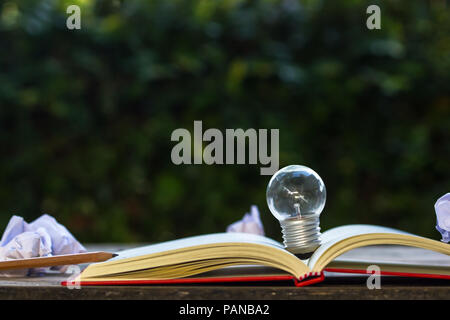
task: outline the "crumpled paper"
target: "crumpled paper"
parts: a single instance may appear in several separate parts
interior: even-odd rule
[[[79,253],[86,252],[86,250],[63,225],[59,224],[54,218],[46,214],[42,216],[30,223],[25,222],[23,218],[18,216],[13,216],[10,220],[4,232],[0,242],[0,261],[57,255]],[[33,269],[24,269],[1,271],[0,276],[9,277],[14,276],[23,276],[45,272],[47,268],[35,268]],[[68,266],[57,266],[50,269],[65,272]]]
[[[264,230],[263,225],[260,218],[260,214],[258,209],[256,205],[252,205],[250,212],[245,214],[242,220],[235,222],[227,227],[227,232],[239,232],[255,234],[260,235],[264,235]]]
[[[436,229],[441,233],[442,237],[442,241],[449,244],[450,238],[450,193],[448,193],[443,196],[436,201],[435,205],[435,209],[437,221]]]

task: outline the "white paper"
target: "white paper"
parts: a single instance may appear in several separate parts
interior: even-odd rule
[[[251,208],[250,213],[246,213],[243,218],[243,219],[236,222],[227,227],[227,232],[235,232],[248,233],[260,235],[264,236],[264,230],[263,225],[260,219],[260,215],[257,206],[253,205]]]
[[[435,209],[437,221],[436,229],[441,233],[443,242],[448,243],[450,242],[450,193],[448,193],[443,196],[436,201],[435,205]]]
[[[38,257],[86,252],[86,250],[63,225],[59,224],[54,218],[46,214],[40,217],[31,223],[27,223],[22,217],[17,216],[13,216],[10,220],[6,228],[0,241],[0,261]],[[38,269],[27,269],[4,271],[0,272],[0,276],[23,276],[38,273],[45,272],[46,268],[40,268]],[[66,265],[59,267],[52,267],[53,270],[65,271]]]

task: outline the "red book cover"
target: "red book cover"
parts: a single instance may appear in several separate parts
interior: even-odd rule
[[[186,278],[163,280],[122,280],[100,281],[81,281],[79,285],[84,286],[127,285],[144,285],[187,284],[236,283],[266,282],[287,281],[292,281],[296,287],[303,287],[319,283],[325,280],[325,276],[324,271],[320,273],[310,273],[298,279],[290,275],[268,276],[254,276],[236,277],[192,278]],[[412,273],[394,272],[386,272],[380,271],[381,275],[419,278],[442,279],[446,279],[450,280],[450,275]],[[358,269],[348,269],[326,268],[325,271],[339,273],[364,274],[370,275],[366,270]],[[63,281],[61,284],[65,286],[74,284],[74,281]]]

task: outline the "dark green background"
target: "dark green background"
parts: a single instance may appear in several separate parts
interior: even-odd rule
[[[291,164],[304,164],[316,170],[324,180],[328,193],[327,203],[321,219],[322,230],[342,224],[367,223],[389,226],[438,239],[433,205],[437,198],[450,190],[450,6],[444,1],[308,1],[172,0],[82,1],[1,1],[0,29],[0,227],[4,227],[13,213],[31,220],[43,213],[51,214],[64,224],[83,242],[119,242],[158,241],[204,233],[224,231],[228,224],[241,218],[253,203],[259,206],[268,235],[280,240],[279,224],[269,213],[265,200],[265,191],[269,176],[259,176],[259,165],[230,165],[226,166],[188,165],[175,166],[171,161],[171,131],[180,127],[193,130],[193,120],[203,120],[203,128],[280,128],[280,167]],[[78,3],[82,9],[81,30],[67,30],[65,7]],[[370,3],[381,6],[382,30],[366,29],[366,8]]]

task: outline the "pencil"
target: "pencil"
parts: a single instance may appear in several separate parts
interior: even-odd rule
[[[118,254],[107,252],[98,251],[96,252],[91,252],[72,254],[62,255],[43,257],[29,258],[25,259],[17,259],[4,261],[0,261],[0,270],[4,270],[23,269],[45,267],[68,265],[96,262],[100,262],[108,260],[117,255]]]

